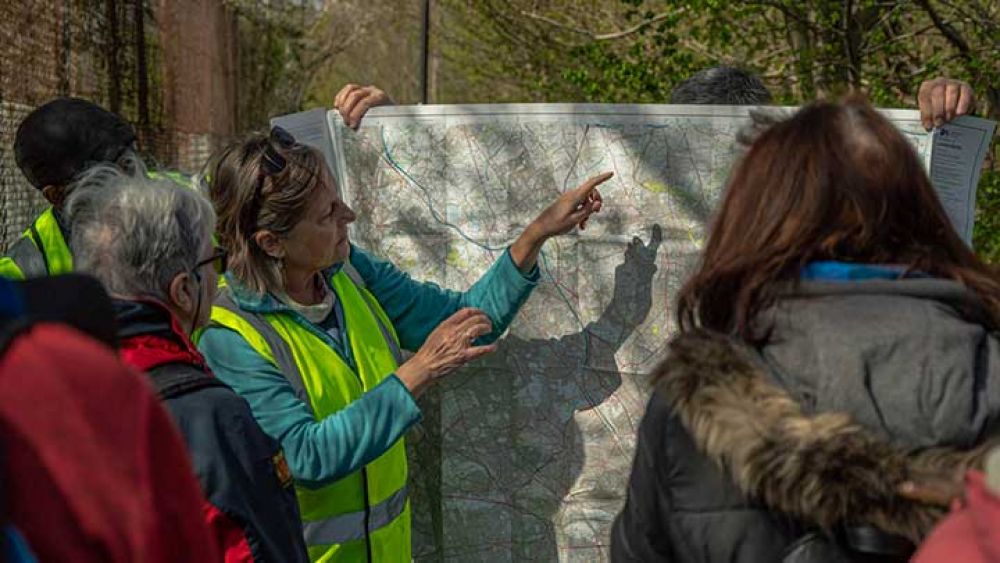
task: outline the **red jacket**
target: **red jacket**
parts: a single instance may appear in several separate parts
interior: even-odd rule
[[[935,528],[911,561],[917,563],[983,563],[1000,561],[1000,496],[986,486],[984,475],[979,472],[970,472],[966,478],[966,491],[964,504],[959,506]]]
[[[109,349],[64,326],[39,324],[16,336],[0,360],[0,447],[3,458],[4,509],[41,561],[106,562],[218,562],[221,555],[201,515],[203,501],[181,438],[144,378],[124,367]]]

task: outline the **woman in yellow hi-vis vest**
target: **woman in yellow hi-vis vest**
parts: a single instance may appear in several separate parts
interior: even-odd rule
[[[415,281],[389,263],[374,257],[349,243],[347,227],[356,217],[342,199],[321,155],[276,127],[268,137],[258,137],[225,150],[209,167],[210,195],[218,215],[218,236],[230,255],[227,286],[213,308],[212,323],[200,336],[199,345],[213,371],[247,400],[263,429],[281,442],[296,486],[310,558],[315,561],[411,561],[406,458],[402,435],[421,415],[413,398],[439,377],[490,351],[538,281],[536,258],[545,239],[572,231],[603,205],[596,186],[611,177],[605,173],[562,195],[549,205],[470,290],[458,293]],[[402,349],[416,352],[404,362]]]

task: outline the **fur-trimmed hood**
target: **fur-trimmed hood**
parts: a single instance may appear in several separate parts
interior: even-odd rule
[[[918,543],[943,515],[944,509],[911,501],[897,495],[898,486],[905,480],[962,475],[967,468],[981,465],[983,455],[994,442],[965,451],[943,448],[908,450],[861,426],[848,414],[835,412],[808,414],[784,389],[776,385],[756,352],[725,336],[698,331],[681,334],[670,343],[668,356],[653,374],[657,386],[702,453],[718,464],[743,493],[773,510],[829,530],[838,525],[870,525]]]

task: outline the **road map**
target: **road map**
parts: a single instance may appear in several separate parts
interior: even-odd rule
[[[275,119],[300,139],[323,149],[347,200],[359,214],[351,235],[355,243],[419,278],[461,291],[476,281],[538,213],[564,191],[601,172],[612,170],[616,175],[601,187],[606,206],[583,231],[548,241],[539,260],[542,280],[499,345],[498,352],[462,369],[420,399],[425,420],[408,436],[414,521],[414,557],[418,560],[475,561],[606,561],[611,523],[623,502],[638,427],[650,391],[646,380],[674,330],[672,302],[697,259],[708,221],[751,121],[750,109],[741,107],[553,104],[549,105],[413,106],[380,107],[370,111],[357,132],[344,127],[336,113],[319,110]],[[931,172],[959,233],[970,239],[976,178],[983,158],[965,157],[992,137],[992,123],[965,118],[954,125],[951,148],[937,149],[942,129],[930,134],[921,129],[917,112],[890,109],[885,114],[910,138]]]

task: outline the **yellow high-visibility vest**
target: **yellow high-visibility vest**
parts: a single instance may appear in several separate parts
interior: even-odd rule
[[[401,360],[398,337],[387,315],[350,264],[331,277],[331,286],[342,305],[349,343],[357,371],[323,340],[286,313],[253,313],[238,308],[227,290],[222,293],[212,310],[212,324],[233,330],[242,335],[253,349],[277,366],[311,408],[316,419],[320,420],[346,407],[395,371]],[[404,441],[400,439],[389,450],[360,470],[328,485],[313,489],[297,485],[296,490],[303,522],[303,529],[310,559],[316,562],[366,562],[370,552],[372,562],[411,562],[410,511],[407,492],[407,464]]]

